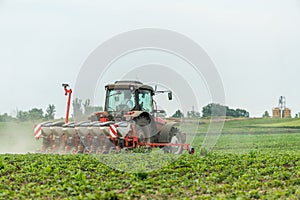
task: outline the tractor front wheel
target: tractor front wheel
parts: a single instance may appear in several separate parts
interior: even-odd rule
[[[173,127],[172,127],[170,131],[169,144],[169,146],[164,147],[164,151],[168,153],[177,154],[181,154],[183,150],[182,141],[181,133],[177,128]]]
[[[151,140],[150,139],[151,136],[150,135],[151,131],[150,126],[151,119],[141,116],[136,119],[135,118],[136,127],[136,131],[138,135],[139,140],[142,142],[146,143],[150,143]]]
[[[170,144],[172,144],[175,146],[170,146],[170,153],[177,154],[181,154],[183,149],[183,146],[180,144],[182,144],[181,140],[181,136],[179,132],[177,133],[173,136],[171,138]],[[176,146],[176,145],[180,145],[181,146]]]

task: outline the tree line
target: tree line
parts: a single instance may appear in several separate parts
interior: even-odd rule
[[[233,109],[226,106],[214,103],[210,103],[202,108],[202,117],[199,111],[191,110],[193,111],[188,111],[186,117],[189,118],[197,118],[204,117],[221,116],[233,117],[235,118],[242,117],[249,118],[249,112],[243,109],[237,108],[238,109]],[[55,117],[56,109],[53,104],[49,104],[45,111],[39,108],[33,108],[27,111],[18,110],[16,117],[12,117],[6,113],[0,115],[0,122],[15,121],[22,121],[20,122],[26,121],[49,120],[53,120]],[[81,99],[76,98],[72,101],[73,115],[71,116],[76,117],[76,120],[82,120],[87,119],[87,117],[96,111],[102,111],[104,107],[100,106],[92,106],[90,100],[88,99],[83,102]],[[181,118],[185,117],[184,113],[180,110],[177,110],[171,117],[177,118]]]
[[[53,120],[55,116],[56,109],[54,105],[53,104],[49,104],[44,113],[43,109],[37,108],[33,108],[28,111],[17,110],[16,118],[9,115],[6,113],[0,115],[0,122],[18,121],[22,122],[27,121],[48,120]]]
[[[43,109],[39,108],[33,108],[27,111],[19,110],[17,110],[17,113],[15,117],[10,116],[6,113],[2,114],[0,114],[0,122],[4,122],[17,121],[21,122],[30,121],[38,121],[42,120],[45,121],[50,120],[54,120],[55,118],[56,109],[55,105],[51,104],[49,104],[45,111],[45,113]],[[102,111],[104,107],[98,106],[93,106],[91,105],[91,101],[88,99],[83,102],[81,99],[76,98],[72,101],[72,105],[73,111],[72,117],[76,117],[77,120],[82,120],[87,119],[89,115],[90,115],[96,111]]]
[[[75,99],[74,99],[72,103],[73,111],[73,117],[76,117],[77,120],[85,120],[92,114],[96,111],[103,111],[103,107],[101,106],[92,106],[91,103],[90,99],[88,99],[83,102],[81,99],[77,98]]]
[[[237,109],[233,109],[223,105],[214,103],[211,103],[203,107],[202,108],[202,117],[211,117],[222,116],[238,118],[241,117],[249,118],[249,112],[246,110],[238,108]],[[197,118],[201,117],[200,112],[192,110],[187,112],[187,117],[190,118]],[[182,111],[178,110],[171,116],[175,118],[180,118],[184,117],[184,115]]]

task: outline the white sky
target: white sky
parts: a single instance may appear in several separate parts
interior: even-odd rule
[[[25,110],[36,107],[45,109],[49,103],[56,105],[57,116],[64,116],[66,99],[60,84],[66,82],[74,85],[81,66],[90,53],[100,44],[113,36],[123,32],[141,28],[159,28],[173,30],[183,34],[195,41],[206,51],[215,64],[222,78],[224,85],[227,105],[234,108],[243,108],[249,110],[251,116],[261,116],[265,110],[269,111],[278,104],[279,96],[284,95],[287,100],[287,106],[292,109],[293,115],[300,111],[300,91],[297,86],[300,81],[300,0],[268,0],[260,1],[256,0],[248,1],[237,0],[177,1],[172,0],[160,1],[155,0],[146,2],[138,0],[118,1],[82,0],[18,0],[0,0],[0,108],[0,113],[15,114],[16,109]]]

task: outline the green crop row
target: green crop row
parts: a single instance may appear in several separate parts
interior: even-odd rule
[[[300,199],[300,153],[290,151],[266,153],[258,151],[252,151],[244,154],[235,154],[215,152],[211,152],[204,156],[199,154],[191,155],[183,155],[179,158],[174,160],[171,164],[167,164],[148,173],[144,172],[130,173],[126,171],[119,171],[102,163],[104,159],[121,159],[119,163],[124,165],[128,162],[118,155],[103,155],[99,156],[89,155],[54,155],[32,154],[16,155],[6,154],[0,155],[0,199],[198,199],[209,199],[213,198],[226,199],[256,199],[260,198],[265,199]],[[144,162],[144,167],[154,164],[149,157],[153,156],[157,159],[158,154],[132,154],[131,162],[140,162],[144,155],[149,158]]]

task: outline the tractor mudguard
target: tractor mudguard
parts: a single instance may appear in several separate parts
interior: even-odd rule
[[[131,115],[133,119],[138,118],[140,116],[144,116],[150,118],[150,114],[148,112],[142,111],[132,111],[132,114]]]
[[[159,143],[169,143],[170,135],[171,128],[177,124],[177,122],[167,122],[169,123],[165,124],[159,133],[158,140]]]

